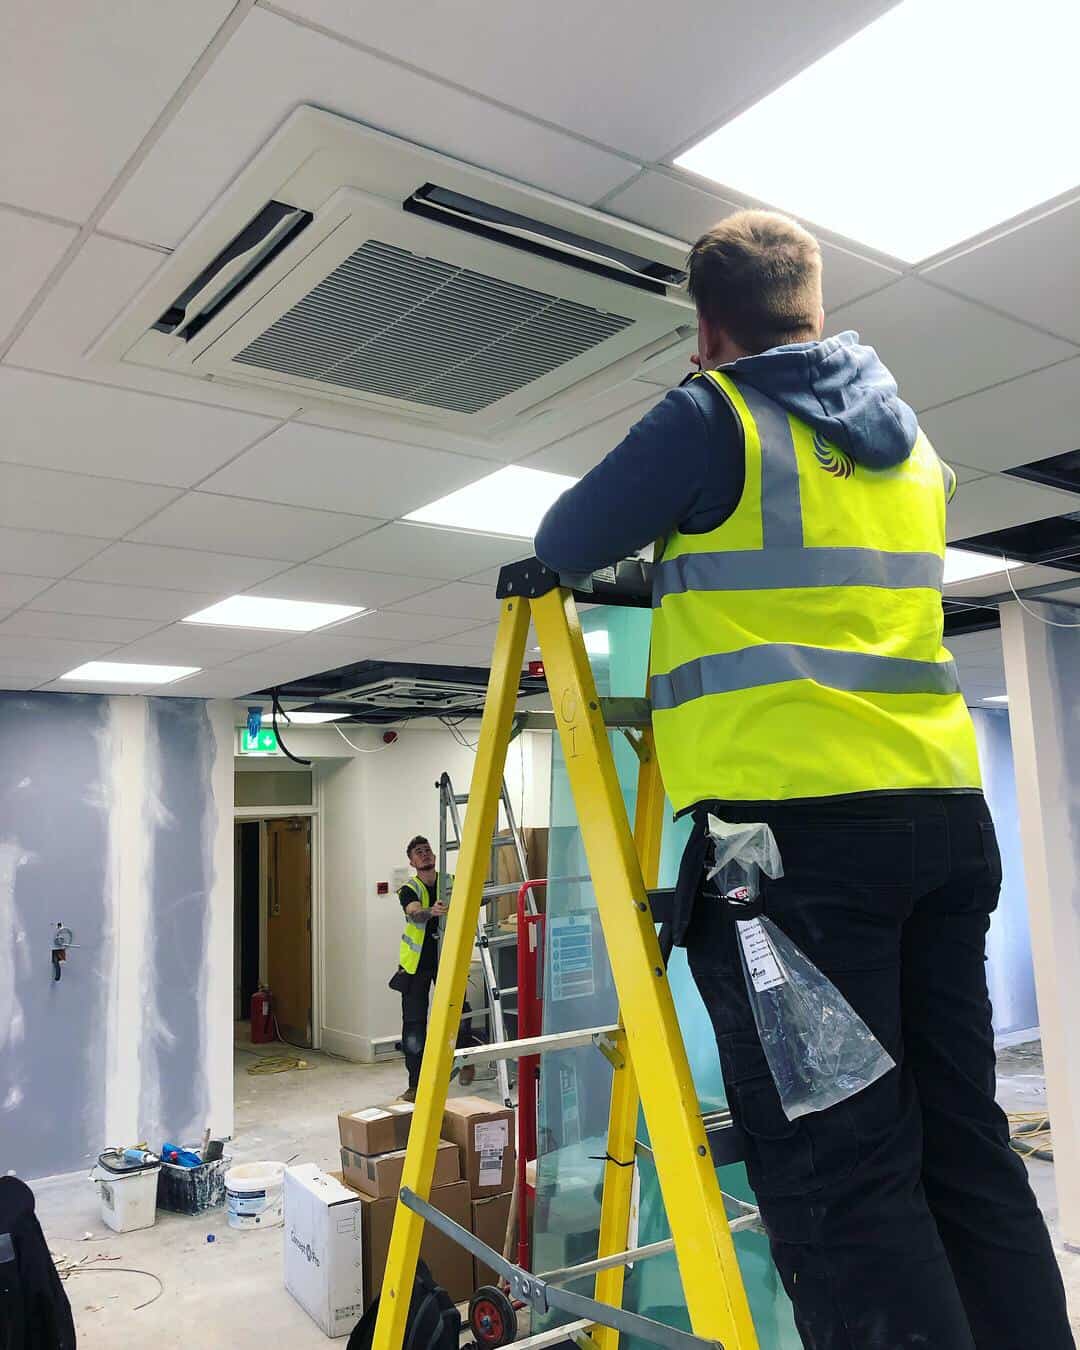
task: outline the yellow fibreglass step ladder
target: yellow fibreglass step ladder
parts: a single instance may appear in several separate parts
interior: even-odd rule
[[[650,905],[649,888],[657,883],[664,799],[645,699],[600,699],[586,653],[574,596],[594,603],[648,604],[647,565],[636,562],[569,584],[534,559],[503,568],[498,585],[500,619],[408,1145],[373,1341],[373,1350],[402,1350],[424,1224],[431,1223],[495,1269],[509,1283],[511,1294],[540,1312],[555,1308],[579,1320],[572,1327],[531,1339],[536,1343],[572,1337],[603,1350],[616,1350],[619,1332],[637,1335],[670,1350],[755,1350],[757,1341],[734,1247],[732,1231],[755,1222],[749,1206],[731,1221],[714,1171],[718,1161],[734,1161],[723,1141],[736,1135],[724,1113],[702,1119]],[[535,623],[554,713],[518,715],[517,725],[554,725],[559,733],[620,1007],[619,1021],[610,1026],[455,1050],[510,739],[530,619]],[[513,1265],[429,1204],[431,1180],[454,1061],[535,1054],[593,1042],[614,1066],[597,1260],[538,1276]],[[626,1264],[675,1249],[692,1332],[675,1329],[621,1307]],[[640,1101],[672,1236],[670,1240],[626,1251]],[[632,737],[640,762],[635,825],[631,833],[608,737],[613,726]],[[594,1299],[571,1291],[562,1285],[595,1272]]]

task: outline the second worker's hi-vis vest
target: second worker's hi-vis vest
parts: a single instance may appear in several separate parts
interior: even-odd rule
[[[666,791],[677,812],[706,800],[770,801],[839,796],[887,790],[978,789],[980,778],[973,728],[943,636],[941,592],[945,551],[945,508],[956,480],[921,431],[909,459],[891,469],[867,469],[770,399],[719,370],[702,374],[725,396],[741,424],[745,449],[745,485],[735,512],[715,529],[701,534],[672,533],[654,570],[650,690],[656,746]]]
[[[424,941],[426,935],[427,921],[418,924],[410,921],[407,915],[399,950],[399,965],[407,974],[413,974],[417,971]],[[428,907],[429,893],[426,886],[418,876],[414,875],[405,885],[404,889],[412,890],[421,906]],[[437,900],[443,900],[443,879],[440,873],[437,884]],[[448,875],[445,880],[448,888],[452,889],[453,875]]]

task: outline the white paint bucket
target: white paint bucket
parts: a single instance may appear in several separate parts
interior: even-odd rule
[[[229,1226],[239,1229],[280,1226],[283,1221],[283,1190],[284,1164],[273,1162],[259,1162],[234,1166],[225,1175],[226,1203]]]
[[[89,1175],[98,1184],[102,1221],[115,1232],[127,1232],[153,1226],[156,1220],[156,1198],[159,1167],[155,1165],[138,1167],[127,1171],[105,1165],[102,1159]],[[102,1155],[111,1158],[115,1155]]]

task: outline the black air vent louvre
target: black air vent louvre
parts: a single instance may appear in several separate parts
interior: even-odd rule
[[[1080,450],[1073,450],[1007,470],[1007,474],[1014,477],[1045,484],[1065,490],[1080,493]]]
[[[403,210],[461,230],[495,240],[505,245],[555,260],[564,265],[604,276],[622,284],[664,295],[669,287],[681,287],[686,281],[686,272],[658,263],[652,259],[600,242],[441,187],[428,182],[403,202]]]

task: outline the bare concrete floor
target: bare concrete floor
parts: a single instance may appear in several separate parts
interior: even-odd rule
[[[80,1350],[261,1350],[269,1342],[293,1350],[327,1346],[328,1340],[284,1289],[282,1278],[282,1229],[240,1232],[228,1228],[223,1210],[197,1219],[161,1214],[153,1228],[123,1235],[111,1234],[101,1223],[95,1187],[82,1177],[71,1177],[35,1184],[39,1214],[52,1249],[75,1260],[101,1253],[121,1258],[114,1265],[154,1272],[164,1283],[164,1294],[149,1306],[137,1308],[156,1293],[156,1283],[145,1275],[108,1272],[75,1275],[67,1284],[78,1329]],[[246,1072],[254,1057],[241,1049],[236,1056],[236,1140],[230,1149],[237,1161],[299,1159],[333,1169],[338,1165],[336,1113],[392,1099],[406,1082],[400,1061],[378,1066],[353,1065],[308,1051],[312,1070],[254,1077]],[[1045,1103],[1038,1055],[1020,1047],[1001,1056],[1001,1096],[1009,1111],[1040,1110]],[[1053,1231],[1057,1228],[1052,1164],[1031,1162],[1031,1175]],[[1064,1254],[1061,1259],[1073,1303],[1075,1327],[1080,1331],[1080,1257]],[[469,1092],[486,1088],[480,1081]]]

